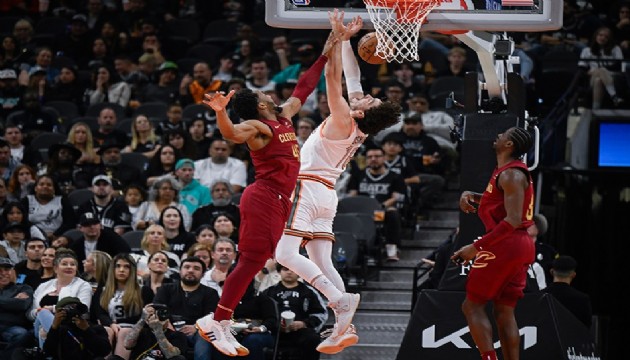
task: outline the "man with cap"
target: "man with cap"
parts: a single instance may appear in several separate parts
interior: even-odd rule
[[[125,146],[112,140],[105,143],[100,147],[98,153],[101,157],[101,164],[97,169],[96,174],[106,174],[111,180],[114,190],[121,191],[126,187],[132,184],[145,184],[144,175],[138,168],[126,164],[122,162],[121,150]]]
[[[28,231],[22,223],[16,222],[11,222],[2,228],[2,240],[0,240],[0,246],[3,246],[6,250],[14,264],[26,259],[26,254],[24,246],[24,240]]]
[[[0,69],[0,103],[3,105],[0,109],[0,119],[4,121],[9,114],[17,110],[21,109],[22,105],[21,96],[22,98],[22,87],[18,86],[17,75],[15,70],[7,68],[7,69]]]
[[[47,245],[44,239],[30,238],[30,237],[23,241],[24,245],[26,259],[16,264],[15,263],[16,283],[19,284],[28,284],[32,289],[36,289],[39,284],[42,283],[41,274],[42,268],[41,263],[41,259],[45,249],[46,249]]]
[[[43,348],[45,355],[55,360],[62,360],[66,359],[79,360],[91,360],[107,356],[112,351],[111,346],[104,327],[100,325],[91,324],[87,321],[89,310],[77,297],[64,297],[58,301],[55,307],[55,315],[49,332],[44,343]]]
[[[543,291],[552,295],[569,311],[588,328],[591,328],[592,316],[592,307],[589,295],[571,287],[571,283],[576,275],[577,262],[573,257],[566,255],[561,255],[553,261],[551,272],[553,276],[553,282],[546,288]]]
[[[178,98],[179,94],[178,85],[176,82],[178,75],[178,68],[177,64],[171,61],[167,61],[162,63],[157,70],[158,80],[157,84],[153,83],[149,83],[146,87],[144,91],[139,94],[138,100],[143,103],[148,102],[161,102],[169,104],[175,102]]]
[[[88,187],[92,178],[91,171],[89,171],[81,165],[76,163],[82,155],[81,151],[75,147],[72,143],[65,142],[51,145],[48,152],[49,158],[46,167],[46,173],[50,175],[54,181],[61,190],[64,195],[67,195],[75,189],[83,189]]]
[[[199,207],[209,205],[212,201],[209,189],[205,186],[201,185],[197,180],[193,178],[195,170],[194,161],[188,158],[178,160],[175,167],[175,173],[176,177],[182,185],[182,188],[180,192],[180,203],[186,206],[189,214],[193,214]]]
[[[86,64],[92,55],[92,37],[89,31],[86,14],[75,14],[71,19],[69,32],[57,39],[57,48],[64,56],[74,60],[78,64]]]
[[[112,181],[107,175],[99,174],[92,179],[92,191],[94,195],[90,200],[80,205],[78,209],[78,214],[91,213],[96,214],[104,228],[108,228],[113,230],[120,236],[131,229],[131,216],[129,208],[122,198],[115,195]]]
[[[91,212],[81,214],[79,225],[79,229],[83,235],[77,240],[73,242],[70,248],[76,253],[78,262],[79,273],[83,272],[83,262],[92,251],[99,250],[107,253],[113,257],[120,253],[130,253],[131,249],[128,243],[115,232],[108,228],[103,228],[97,215]]]
[[[0,339],[8,344],[4,349],[0,350],[0,359],[10,359],[13,351],[27,342],[31,336],[28,330],[33,325],[27,319],[25,315],[32,305],[33,297],[33,290],[29,285],[23,284],[16,284],[12,282],[12,275],[13,263],[9,258],[0,257]]]

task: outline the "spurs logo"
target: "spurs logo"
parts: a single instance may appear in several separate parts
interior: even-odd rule
[[[487,251],[481,251],[476,255],[475,260],[472,266],[474,268],[483,268],[487,266],[489,261],[493,260],[497,257],[492,253]]]

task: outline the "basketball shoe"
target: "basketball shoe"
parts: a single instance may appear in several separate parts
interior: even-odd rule
[[[334,302],[330,302],[329,305],[333,310],[335,314],[336,321],[335,325],[337,326],[339,334],[344,334],[352,322],[353,317],[360,301],[360,295],[351,293],[343,293],[342,297],[338,301]]]
[[[322,353],[327,354],[336,354],[340,352],[346,347],[354,345],[358,342],[359,338],[356,332],[354,325],[350,324],[347,330],[343,334],[339,334],[337,330],[338,330],[336,323],[333,328],[326,331],[322,332],[321,336],[326,338],[317,346],[316,350]]]
[[[213,313],[212,313],[196,321],[195,327],[199,330],[199,335],[205,340],[211,343],[217,350],[226,355],[231,356],[245,356],[249,354],[249,350],[238,342],[234,337],[231,327],[231,320],[223,320],[219,322],[213,319]]]

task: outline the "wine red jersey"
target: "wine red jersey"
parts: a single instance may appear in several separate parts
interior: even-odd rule
[[[277,121],[265,119],[259,120],[270,127],[273,136],[268,144],[264,147],[256,151],[251,151],[251,155],[255,171],[255,180],[276,191],[288,199],[295,188],[300,166],[299,153],[299,147],[294,129],[291,121],[285,118],[279,117]]]
[[[495,169],[483,194],[478,209],[478,214],[486,229],[486,232],[490,232],[495,226],[505,218],[507,214],[504,205],[504,192],[498,185],[497,179],[502,172],[509,168],[519,168],[527,174],[529,184],[525,191],[522,215],[522,224],[516,228],[526,229],[533,224],[534,197],[533,182],[526,165],[521,160],[514,160],[503,166]]]

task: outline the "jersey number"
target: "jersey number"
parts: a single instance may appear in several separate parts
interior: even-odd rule
[[[292,148],[293,156],[297,159],[299,160],[300,158],[300,149],[298,144],[294,144]]]

